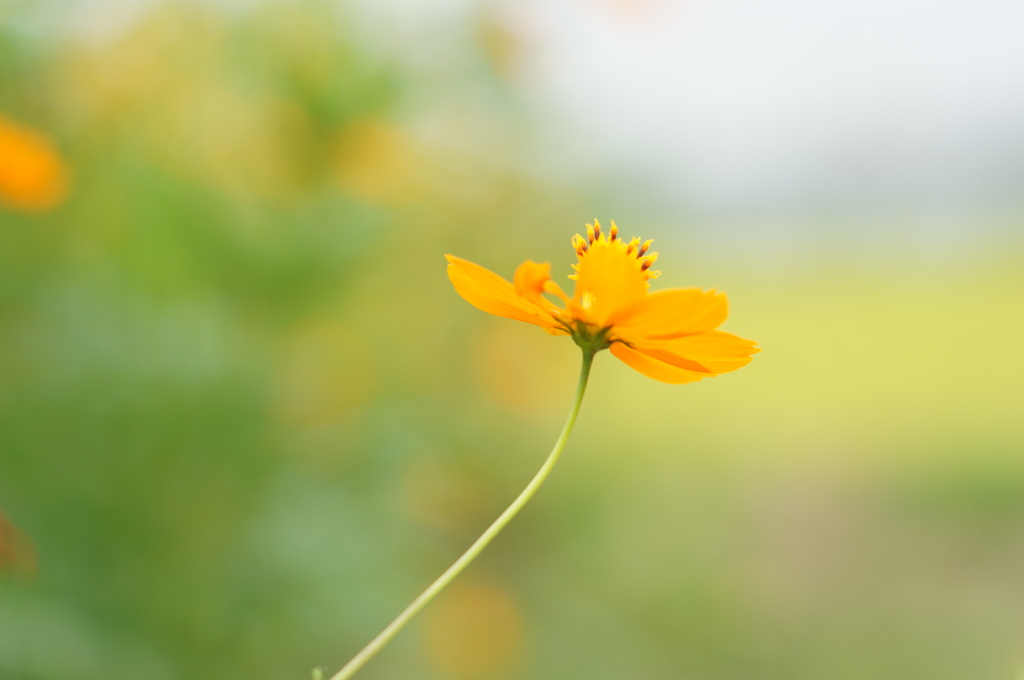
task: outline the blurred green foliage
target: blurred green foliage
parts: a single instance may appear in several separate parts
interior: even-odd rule
[[[514,88],[504,79],[516,42],[496,24],[465,25],[460,62],[432,67],[465,74],[458,84],[360,40],[360,12],[317,2],[267,2],[229,9],[192,3],[149,4],[122,27],[82,26],[59,15],[60,3],[10,3],[0,27],[0,114],[50,134],[74,174],[69,200],[47,213],[23,213],[0,205],[0,506],[39,566],[0,571],[0,676],[5,680],[141,678],[306,678],[315,665],[337,668],[460,553],[520,489],[546,454],[570,400],[578,358],[571,343],[473,310],[454,294],[444,276],[443,252],[455,252],[508,275],[522,259],[551,260],[568,275],[569,237],[589,215],[586,190],[553,185],[494,157],[515,152]],[[850,255],[810,269],[784,271],[731,253],[697,254],[675,226],[636,224],[619,214],[623,228],[659,238],[664,285],[710,285],[729,291],[734,309],[726,329],[758,339],[766,350],[737,374],[681,388],[654,383],[601,355],[575,438],[549,486],[471,570],[363,673],[371,678],[708,679],[1010,678],[1024,663],[1024,433],[1020,425],[1024,357],[1014,347],[1024,328],[1021,250],[983,253],[942,268]],[[451,133],[476,127],[495,137],[477,154],[417,127],[440,109]]]

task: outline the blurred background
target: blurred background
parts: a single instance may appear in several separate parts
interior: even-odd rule
[[[1024,6],[1005,0],[866,0],[856,3],[630,0],[352,0],[0,0],[0,679],[9,680],[307,678],[314,665],[336,670],[462,552],[524,486],[548,452],[570,404],[579,358],[572,342],[473,309],[450,289],[442,255],[451,251],[509,277],[523,259],[552,262],[558,278],[571,273],[570,237],[592,218],[615,219],[626,236],[654,237],[664,286],[712,286],[730,294],[729,331],[758,340],[765,350],[742,371],[688,386],[660,385],[602,354],[568,452],[539,496],[469,570],[359,676],[435,680],[724,680],[1011,679],[1024,678],[1024,47]]]

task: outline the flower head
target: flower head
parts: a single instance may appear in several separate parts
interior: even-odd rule
[[[527,261],[518,267],[511,282],[469,261],[448,254],[448,275],[458,293],[474,306],[489,313],[538,325],[553,335],[570,335],[585,351],[594,352],[607,348],[618,358],[645,375],[669,383],[685,383],[734,370],[748,363],[758,350],[754,342],[716,329],[727,317],[727,299],[723,293],[695,288],[671,289],[649,293],[649,281],[661,273],[651,269],[658,253],[650,252],[651,241],[622,240],[614,221],[606,234],[596,219],[584,236],[577,234],[572,241],[578,260],[570,277],[576,283],[571,298],[550,277],[550,264]],[[562,302],[560,306],[544,295]]]

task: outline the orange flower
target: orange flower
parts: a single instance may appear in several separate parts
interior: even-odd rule
[[[576,235],[572,241],[578,257],[574,275],[575,289],[571,298],[550,278],[550,263],[540,264],[527,260],[515,271],[513,283],[470,261],[446,254],[448,275],[458,293],[474,306],[489,313],[538,325],[553,335],[570,335],[585,352],[596,352],[609,347],[612,354],[645,375],[669,383],[685,383],[735,370],[747,364],[759,349],[754,342],[716,329],[727,317],[727,300],[725,294],[693,288],[663,290],[649,293],[649,280],[661,274],[650,269],[658,254],[649,251],[651,241],[622,240],[613,221],[607,236],[597,222],[587,226],[587,236]],[[545,293],[562,301],[563,307],[544,297]]]
[[[67,191],[68,175],[64,162],[49,141],[43,136],[30,129],[22,127],[0,116],[0,203],[4,203],[13,208],[32,211],[46,210],[56,206],[64,197]]]

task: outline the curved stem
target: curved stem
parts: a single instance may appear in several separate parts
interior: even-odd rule
[[[541,468],[527,486],[512,503],[454,563],[337,673],[329,680],[349,680],[421,610],[468,566],[526,504],[549,475],[564,449],[577,417],[586,387],[595,352],[584,348],[582,366],[574,401],[564,426],[551,452]]]

